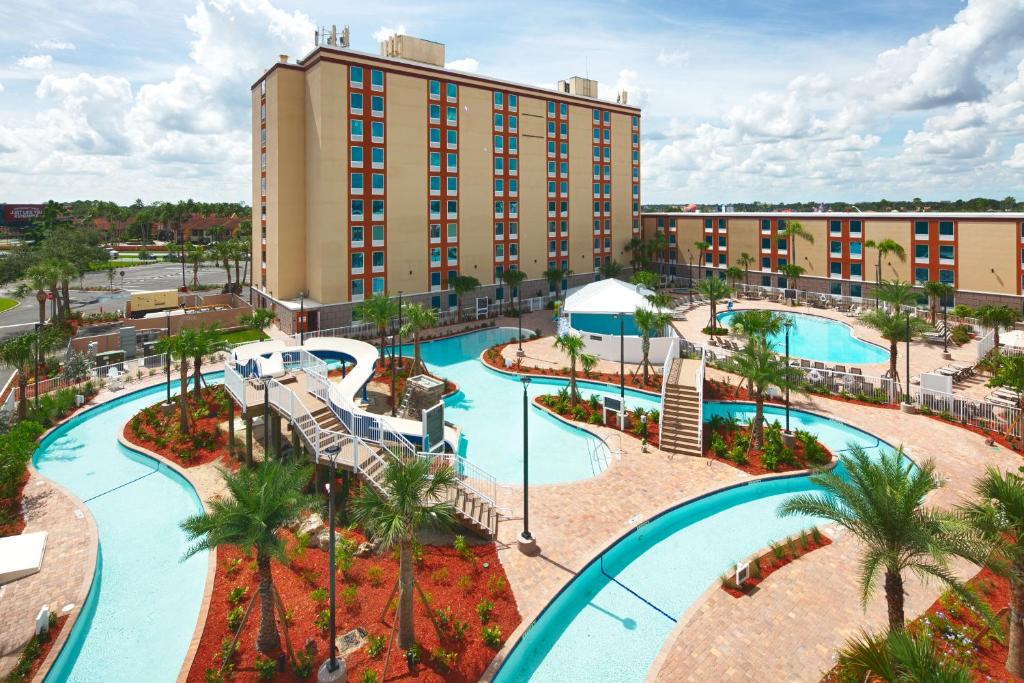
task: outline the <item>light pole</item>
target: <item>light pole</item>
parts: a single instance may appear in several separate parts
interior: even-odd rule
[[[625,406],[624,399],[624,314],[620,312],[617,316],[619,319],[620,335],[620,405],[619,407],[620,429],[622,425]]]
[[[269,382],[272,376],[268,375],[260,375],[264,385],[264,411],[263,415],[264,425],[264,453],[266,458],[269,453],[270,444],[269,431],[270,424],[269,403]]]
[[[529,530],[529,509],[528,492],[529,488],[528,447],[528,408],[529,404],[528,391],[528,386],[531,380],[528,376],[522,376],[521,380],[523,387],[523,506],[523,530],[517,541],[519,550],[526,555],[535,555],[537,551],[536,540]]]
[[[301,327],[299,331],[300,337],[300,345],[304,344],[304,334],[306,327],[304,309],[304,303],[305,291],[301,290],[299,293],[300,303],[300,308],[299,323]]]
[[[905,382],[906,390],[906,403],[910,404],[911,400],[910,391],[910,348],[911,328],[910,311],[906,311],[906,356],[905,360],[906,376]]]
[[[950,356],[948,349],[948,341],[949,333],[947,319],[947,300],[944,292],[942,300],[943,326],[943,357],[948,360]]]
[[[330,456],[331,471],[329,481],[326,485],[328,496],[329,554],[329,596],[330,608],[329,631],[329,643],[330,657],[321,667],[318,673],[318,681],[339,681],[345,678],[346,673],[337,659],[335,643],[336,639],[336,615],[335,552],[336,541],[335,520],[335,492],[333,488],[336,481],[336,459],[340,449],[340,445],[334,444],[324,449],[325,454]]]
[[[179,223],[179,233],[178,237],[179,253],[181,260],[182,288],[183,291],[187,290],[185,270],[185,255],[183,231]]]
[[[790,372],[790,332],[792,325],[792,321],[788,316],[783,325],[785,332],[785,344],[786,372]],[[785,432],[790,435],[790,390],[789,383],[787,380],[785,388]]]
[[[169,407],[171,401],[171,392],[170,388],[171,378],[171,358],[170,349],[166,350],[165,357],[166,393],[166,402]],[[166,335],[168,339],[171,337],[171,320],[170,311],[168,311],[166,315]]]
[[[39,371],[41,363],[40,361],[41,349],[41,331],[44,323],[35,323],[36,341],[35,347],[34,388],[34,401],[36,409],[38,409],[39,383],[40,382]]]
[[[693,288],[694,284],[693,279],[693,262],[692,251],[688,249],[688,279],[689,301],[692,305],[693,301]]]
[[[520,294],[517,304],[518,324],[518,343],[517,356],[522,358],[525,354],[522,348],[522,317],[521,294],[521,289]]]

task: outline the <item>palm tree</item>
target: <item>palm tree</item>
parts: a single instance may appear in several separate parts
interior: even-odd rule
[[[454,521],[454,506],[448,499],[448,491],[455,485],[456,477],[454,470],[449,466],[436,467],[433,462],[424,458],[416,458],[406,461],[390,460],[383,476],[382,492],[371,486],[364,486],[352,505],[352,517],[355,522],[364,526],[368,534],[378,542],[384,550],[397,546],[399,550],[399,564],[398,645],[405,651],[415,642],[413,599],[414,584],[413,563],[413,545],[417,532],[424,527],[446,527]]]
[[[1008,672],[1019,678],[1024,678],[1024,479],[1021,475],[1010,472],[1004,474],[992,467],[988,467],[985,474],[975,484],[976,500],[959,508],[960,517],[986,544],[991,551],[987,563],[994,569],[1009,579],[1011,592],[1009,604],[1009,636],[1006,666]]]
[[[733,265],[727,268],[725,272],[727,280],[735,290],[738,281],[744,278],[744,270],[738,266]]]
[[[942,486],[931,460],[916,466],[898,450],[883,451],[874,459],[859,445],[851,445],[848,454],[840,456],[843,473],[838,469],[813,474],[810,481],[823,491],[795,495],[780,505],[779,516],[804,515],[827,519],[847,529],[864,544],[864,552],[860,565],[861,604],[864,608],[877,587],[879,575],[883,575],[890,631],[902,630],[904,625],[904,572],[908,570],[923,578],[935,577],[960,594],[964,593],[962,585],[948,567],[948,558],[962,554],[961,544],[950,531],[950,517],[935,510],[922,507],[925,497]]]
[[[619,277],[622,273],[624,269],[622,265],[616,261],[611,260],[600,266],[599,271],[602,276],[607,279],[611,279]]]
[[[657,274],[650,271],[641,270],[633,273],[630,280],[632,284],[640,286],[653,291],[657,291],[660,280]]]
[[[60,294],[59,283],[61,272],[52,261],[42,261],[31,266],[27,269],[26,274],[32,284],[40,292],[45,289],[49,289],[50,297],[54,302],[54,311],[58,320],[62,319],[61,314],[63,307],[59,305],[59,298]],[[37,299],[40,305],[41,322],[45,322],[45,297],[40,297],[37,291]]]
[[[189,242],[186,245],[186,253],[193,272],[193,287],[200,287],[199,275],[199,271],[202,265],[207,259],[207,251],[205,246]]]
[[[936,281],[927,281],[921,283],[922,291],[928,296],[930,324],[934,326],[936,324],[938,303],[941,300],[952,290],[952,286]]]
[[[271,309],[259,308],[254,310],[251,314],[244,315],[239,318],[239,322],[248,329],[258,331],[261,342],[266,338],[264,331],[274,320],[276,316]]]
[[[355,310],[356,317],[377,327],[380,341],[379,355],[382,364],[385,357],[387,331],[392,319],[397,313],[397,303],[386,294],[375,294],[369,299],[360,303]]]
[[[231,265],[235,247],[232,239],[223,239],[213,243],[210,248],[210,254],[214,262],[223,267],[226,273],[226,291],[230,292],[234,291],[234,287],[232,283],[232,276]]]
[[[457,311],[458,320],[461,321],[463,313],[463,297],[480,286],[479,280],[473,276],[463,275],[459,275],[449,280],[449,285],[456,294],[458,305],[458,313]]]
[[[786,225],[780,234],[788,241],[789,264],[797,264],[796,248],[796,238],[799,238],[811,244],[815,242],[812,234],[806,230],[802,224],[798,221],[792,220],[786,220]]]
[[[669,244],[665,234],[659,231],[652,234],[647,242],[647,251],[649,255],[648,262],[660,257],[664,260],[664,252],[668,249]]]
[[[793,263],[789,263],[779,267],[779,271],[786,277],[791,289],[796,290],[796,296],[799,296],[799,278],[804,274],[805,270],[803,267]]]
[[[1014,356],[998,354],[994,356],[995,364],[992,377],[987,384],[993,387],[1006,387],[1021,395],[1020,402],[1024,403],[1024,356]],[[1011,424],[1007,431],[1011,430],[1014,425]]]
[[[737,265],[744,270],[744,281],[745,285],[749,286],[749,267],[755,263],[755,259],[747,252],[742,252],[736,261]]]
[[[876,288],[882,283],[881,268],[883,258],[889,254],[893,254],[903,263],[906,259],[906,252],[903,246],[898,242],[890,238],[877,241],[869,240],[865,241],[865,248],[873,248],[877,250]],[[879,298],[876,294],[876,307],[878,304]]]
[[[780,334],[790,317],[768,309],[751,309],[737,312],[730,320],[732,331],[743,336],[756,339],[768,344],[768,338]]]
[[[234,546],[246,554],[255,552],[259,589],[260,622],[256,643],[257,649],[265,654],[279,649],[280,643],[274,612],[275,593],[271,571],[271,560],[287,563],[284,540],[278,532],[299,518],[302,513],[316,505],[316,499],[302,493],[311,476],[310,468],[293,461],[285,462],[270,459],[260,463],[256,469],[243,468],[236,473],[220,470],[230,496],[208,500],[209,512],[190,516],[180,524],[193,543],[185,553],[185,559],[202,551],[224,546]]]
[[[726,282],[716,277],[702,279],[698,284],[697,288],[699,293],[708,299],[710,306],[710,315],[708,329],[713,333],[717,326],[717,307],[718,301],[729,296],[732,290]]]
[[[898,343],[908,341],[908,330],[910,341],[927,329],[926,323],[916,317],[902,314],[898,312],[881,309],[875,309],[863,315],[861,321],[879,332],[881,336],[889,342],[889,376],[894,382],[899,382],[899,374],[897,369]]]
[[[189,430],[189,420],[187,400],[188,396],[188,360],[195,357],[195,353],[199,348],[198,333],[194,330],[184,329],[176,335],[161,338],[156,344],[155,349],[157,353],[168,354],[179,361],[179,394],[178,398],[179,408],[179,427],[182,434],[187,434]]]
[[[27,398],[27,380],[34,367],[36,360],[36,345],[31,332],[7,340],[0,344],[0,363],[16,372],[20,398],[18,406],[18,419],[24,419],[26,414]]]
[[[520,288],[523,281],[527,279],[526,273],[518,269],[511,269],[502,272],[502,281],[510,288],[510,298],[515,297],[517,304],[521,302],[521,293]],[[521,309],[519,315],[521,319]]]
[[[749,340],[740,351],[733,354],[725,363],[725,368],[747,381],[749,392],[755,403],[755,414],[751,427],[750,447],[754,449],[761,449],[763,444],[764,402],[770,387],[797,390],[801,386],[799,369],[789,366],[773,352],[768,344],[758,339],[754,338]]]
[[[705,252],[709,249],[710,245],[704,240],[699,240],[694,242],[694,246],[698,251],[698,261],[699,271],[702,277],[706,276]]]
[[[964,665],[946,656],[937,650],[931,637],[927,634],[911,634],[901,629],[884,635],[862,634],[849,640],[838,655],[838,666],[842,680],[869,681],[888,683],[907,683],[911,681],[927,681],[931,683],[969,683],[973,680],[969,669]]]
[[[659,310],[651,310],[644,308],[637,308],[634,313],[634,322],[641,335],[642,361],[641,366],[643,374],[643,385],[647,386],[651,364],[649,359],[650,345],[650,337],[655,334],[660,334],[672,319],[671,315]]]
[[[437,325],[438,317],[435,309],[413,303],[403,307],[403,313],[406,319],[401,331],[403,337],[412,337],[414,349],[414,358],[412,366],[409,372],[410,376],[420,373],[426,373],[427,369],[421,358],[420,347],[420,335],[421,331]]]
[[[582,361],[585,356],[590,355],[584,353],[585,347],[585,343],[583,337],[579,335],[570,333],[564,333],[556,337],[554,341],[555,348],[561,350],[568,356],[570,363],[570,378],[569,383],[570,399],[572,407],[575,408],[578,402],[580,395],[577,388],[576,377],[576,367],[577,361]]]
[[[561,297],[561,283],[570,273],[568,271],[558,268],[552,268],[543,272],[542,276],[547,282],[550,288],[554,290],[556,299]]]
[[[1005,305],[1000,306],[985,305],[977,309],[976,316],[980,325],[993,330],[994,336],[993,340],[995,349],[999,349],[1000,345],[999,334],[1001,328],[1011,328],[1018,319],[1017,313]]]
[[[633,236],[623,249],[630,254],[630,266],[634,271],[639,269],[644,260],[644,250],[646,243],[639,237]]]
[[[219,325],[215,323],[208,327],[204,325],[194,331],[195,333],[191,350],[193,365],[193,393],[196,401],[201,400],[201,382],[202,374],[201,369],[203,357],[227,350],[228,346],[222,335]]]
[[[46,320],[46,306],[47,298],[46,289],[54,279],[50,277],[49,271],[42,267],[42,264],[36,264],[26,269],[26,276],[30,287],[36,291],[36,297],[39,308],[39,325],[45,324]]]

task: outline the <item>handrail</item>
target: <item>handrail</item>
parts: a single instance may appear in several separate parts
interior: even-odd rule
[[[663,363],[662,375],[661,398],[659,418],[659,437],[663,433],[665,406],[667,385],[672,366],[675,360],[679,355],[680,341],[677,335],[671,343]]]
[[[697,395],[697,444],[699,449],[703,450],[703,435],[704,381],[706,357],[704,351],[704,347],[699,347],[698,353],[699,357],[699,363],[695,378],[695,387]]]

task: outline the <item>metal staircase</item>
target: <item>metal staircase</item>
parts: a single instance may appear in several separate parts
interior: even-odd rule
[[[702,432],[702,406],[703,362],[695,378],[680,377],[688,369],[685,359],[674,358],[664,385],[660,448],[670,454],[699,457],[703,455]]]
[[[386,494],[384,478],[388,462],[395,460],[407,461],[413,458],[422,458],[430,461],[432,470],[448,465],[456,472],[456,483],[443,494],[453,504],[458,521],[474,531],[490,538],[495,538],[500,515],[496,501],[497,483],[492,476],[455,454],[421,452],[383,417],[359,410],[327,379],[327,364],[304,350],[297,350],[299,361],[289,363],[292,369],[305,373],[306,393],[317,399],[321,405],[310,410],[297,391],[301,391],[296,380],[258,379],[242,377],[229,362],[225,364],[224,385],[238,403],[247,407],[263,403],[263,391],[267,391],[269,403],[289,422],[319,464],[330,464],[331,456],[325,450],[336,445],[340,450],[334,457],[336,465],[349,468],[382,494]]]

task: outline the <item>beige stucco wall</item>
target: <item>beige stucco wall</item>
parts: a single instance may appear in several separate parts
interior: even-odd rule
[[[258,85],[251,90],[251,125],[252,137],[251,141],[252,161],[251,185],[252,189],[251,250],[251,258],[250,265],[251,281],[254,286],[259,286],[261,282],[262,249],[261,238],[261,206],[262,198],[260,189],[261,175],[261,124],[260,115],[261,101],[260,86]]]
[[[956,256],[958,271],[958,288],[964,290],[1017,294],[1017,260],[1020,248],[1016,223],[1008,221],[962,221],[958,222],[958,246]]]
[[[889,280],[897,279],[907,281],[911,279],[913,256],[911,245],[912,222],[906,219],[900,220],[874,220],[866,221],[864,232],[864,241],[871,240],[877,243],[887,239],[893,239],[904,247],[906,254],[906,261],[901,261],[895,256],[890,254],[883,259],[882,266],[882,280]],[[875,268],[879,253],[874,249],[865,248],[864,280],[872,283],[875,279]]]
[[[459,273],[475,277],[482,283],[493,281],[493,151],[492,93],[484,89],[461,86],[459,90],[460,117],[459,164],[460,239],[459,258]],[[508,197],[506,197],[506,225],[508,220]]]
[[[631,158],[631,116],[618,113],[611,113],[611,125],[612,159],[611,164],[612,182],[612,259],[624,264],[628,263],[628,256],[623,249],[632,237]]]
[[[698,251],[694,246],[695,241],[704,241],[703,217],[677,218],[678,263],[688,263],[689,259],[688,252],[692,252],[692,258],[695,266],[701,263]]]
[[[817,220],[801,219],[800,222],[804,228],[812,236],[813,244],[801,238],[796,238],[795,243],[796,259],[795,263],[805,268],[805,276],[828,277],[828,249],[827,220]]]
[[[276,69],[267,80],[267,121],[268,139],[267,200],[268,209],[267,246],[268,262],[267,287],[272,296],[287,299],[294,298],[304,286],[306,246],[305,119],[305,80],[303,72],[291,69]]]
[[[349,190],[347,134],[348,130],[348,86],[347,69],[337,64],[320,62],[306,73],[306,212],[307,216],[305,286],[314,300],[324,303],[333,303],[348,299],[347,265],[348,261]]]
[[[592,109],[573,105],[568,108],[568,130],[569,140],[568,151],[569,173],[569,266],[576,274],[593,272],[593,223],[592,134]]]
[[[546,160],[545,101],[537,98],[521,97],[518,102],[519,116],[519,176],[520,214],[519,228],[520,234],[520,267],[532,278],[538,278],[547,269]]]
[[[750,218],[728,219],[729,247],[729,266],[738,265],[737,261],[744,252],[750,255],[755,261],[748,267],[752,273],[760,268],[760,247],[759,220]]]
[[[385,112],[387,118],[385,159],[387,174],[385,181],[387,196],[386,208],[387,284],[391,292],[421,292],[429,289],[428,265],[428,227],[429,223],[428,180],[427,84],[424,80],[397,74],[387,74],[385,86],[386,99]]]

